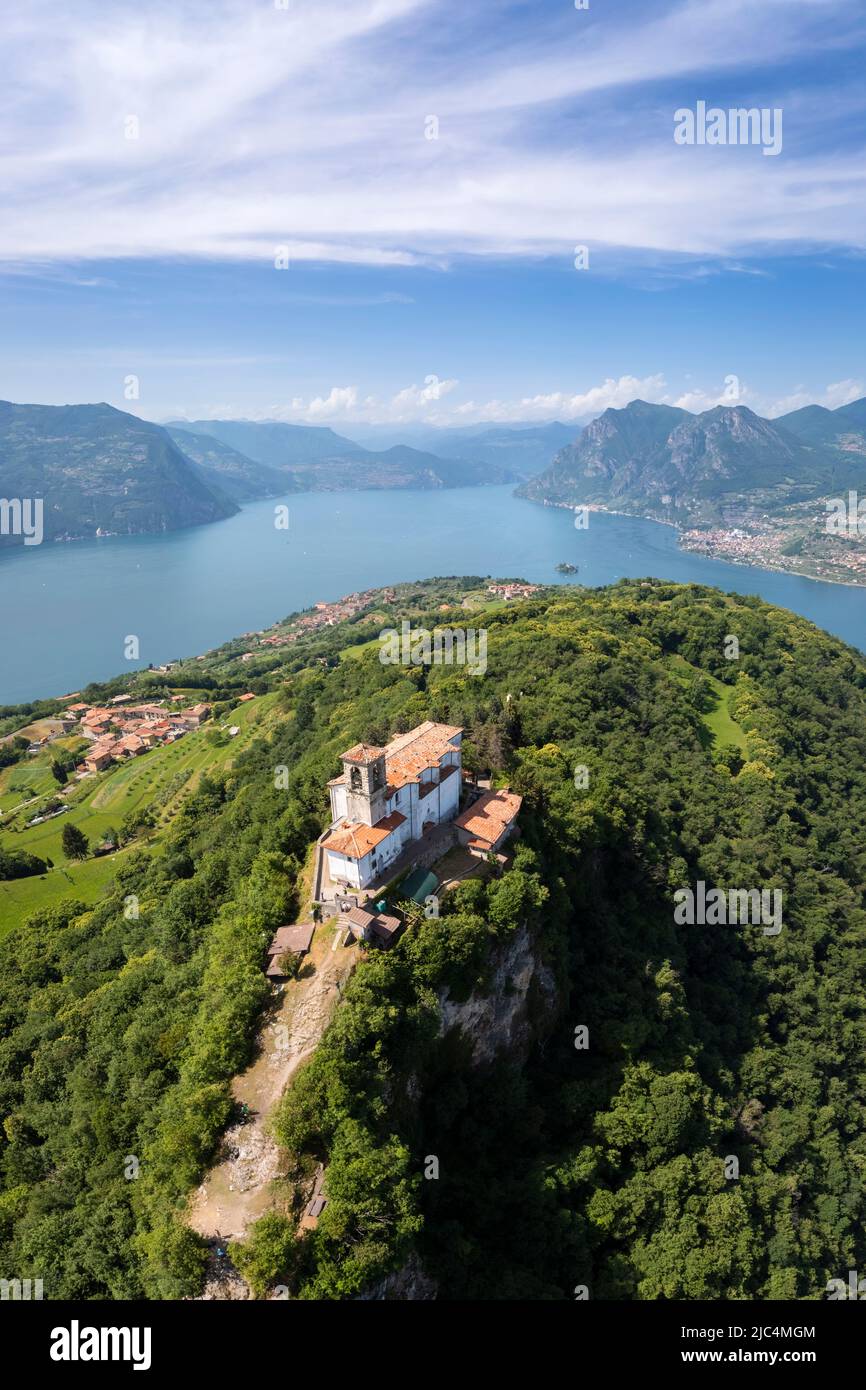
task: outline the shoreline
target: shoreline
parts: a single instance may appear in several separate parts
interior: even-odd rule
[[[811,574],[801,570],[750,562],[723,554],[688,547],[678,543],[681,552],[719,561],[745,569],[754,569],[768,575],[781,574],[821,584],[836,585],[847,588],[866,590],[866,580],[848,579]],[[573,511],[578,506],[584,506],[588,512],[597,512],[670,527],[681,537],[684,533],[683,528],[677,523],[640,513],[623,511],[600,504],[586,504],[561,502],[550,499],[522,498],[538,505]]]
[[[299,495],[294,504],[294,537],[279,541],[264,555],[259,535],[271,536],[270,500],[248,503],[224,523],[181,530],[162,537],[116,537],[45,550],[36,564],[16,546],[0,573],[32,617],[23,646],[8,670],[8,686],[0,702],[10,707],[59,698],[58,692],[110,680],[129,669],[118,648],[102,638],[102,625],[82,622],[58,654],[38,641],[39,619],[55,625],[53,589],[63,597],[73,590],[79,604],[107,590],[111,612],[114,581],[120,574],[129,585],[135,620],[153,624],[140,667],[163,665],[182,654],[199,654],[275,625],[321,600],[336,602],[345,591],[381,587],[468,568],[490,574],[520,572],[530,583],[603,586],[629,574],[658,576],[762,595],[802,615],[861,650],[866,650],[866,617],[861,600],[837,594],[836,587],[857,593],[865,584],[763,564],[747,550],[741,560],[685,548],[638,526],[619,538],[617,518],[681,528],[671,522],[594,502],[590,510],[606,513],[615,523],[610,533],[595,522],[592,573],[581,562],[577,576],[556,573],[555,562],[580,559],[580,537],[573,531],[574,505],[558,500],[516,497],[512,485],[463,490],[443,546],[428,544],[421,554],[404,540],[386,560],[348,559],[332,574],[315,542],[315,535],[351,536],[358,517],[415,527],[419,505],[431,502],[426,493],[405,491]],[[552,515],[516,513],[515,501],[572,512],[566,532]],[[474,553],[474,524],[494,515],[501,530]],[[179,585],[182,600],[164,614],[152,597]],[[230,541],[245,563],[226,579],[225,550]],[[184,586],[194,559],[198,586],[191,598]],[[791,578],[811,578],[819,587],[809,590],[787,586]],[[213,593],[201,590],[202,575],[213,585]],[[720,562],[703,571],[703,560]]]

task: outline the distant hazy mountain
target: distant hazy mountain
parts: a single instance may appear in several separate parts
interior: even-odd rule
[[[207,420],[187,423],[173,422],[168,428],[212,437],[258,463],[288,476],[295,490],[330,491],[356,489],[425,488],[447,488],[519,481],[521,473],[506,461],[440,455],[399,443],[387,448],[368,449],[328,428],[269,422]]]
[[[518,472],[502,465],[489,465],[457,458],[447,459],[404,445],[397,445],[381,451],[360,450],[353,454],[321,459],[307,467],[292,465],[288,472],[298,487],[306,490],[323,491],[411,488],[453,488],[514,482],[519,480]]]
[[[777,418],[774,422],[808,443],[828,447],[846,453],[866,454],[866,397],[834,411],[817,405],[811,405]]]
[[[236,502],[276,496],[296,490],[290,477],[285,473],[251,459],[214,436],[166,425],[166,430],[185,456],[197,466],[198,473],[209,485],[220,489]]]
[[[576,439],[580,432],[579,426],[554,422],[541,425],[477,425],[455,428],[410,426],[399,430],[395,427],[371,426],[351,426],[352,432],[367,448],[382,448],[399,441],[444,458],[463,458],[479,464],[508,468],[524,478],[530,478],[550,464],[559,450]]]
[[[587,426],[579,440],[560,451],[551,467],[520,490],[523,495],[539,500],[570,503],[596,503],[615,509],[690,521],[715,520],[722,505],[745,500],[768,511],[836,489],[866,483],[866,459],[856,450],[848,450],[814,436],[815,417],[809,414],[796,433],[782,421],[767,421],[744,406],[719,406],[697,415],[674,407],[637,401],[620,410],[609,409]]]
[[[163,428],[104,404],[57,406],[12,404],[0,401],[0,497],[43,499],[44,539],[93,537],[99,529],[108,533],[129,534],[166,531],[227,517],[238,509],[230,498],[206,482]],[[22,536],[0,536],[0,545],[22,544]]]
[[[168,426],[214,437],[259,464],[280,469],[296,464],[307,465],[321,459],[344,456],[364,452],[358,444],[326,427],[309,426],[267,421],[263,422],[240,420],[200,420],[189,422],[175,419]]]
[[[833,413],[845,418],[846,421],[852,421],[860,429],[866,428],[866,397],[862,397],[839,408]]]

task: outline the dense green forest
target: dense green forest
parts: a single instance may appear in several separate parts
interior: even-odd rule
[[[360,963],[318,1051],[285,1095],[276,1131],[300,1171],[326,1160],[329,1202],[315,1232],[296,1241],[290,1212],[265,1217],[236,1261],[259,1293],[279,1279],[299,1298],[355,1297],[414,1253],[444,1299],[572,1299],[579,1285],[600,1299],[821,1298],[827,1282],[865,1264],[866,919],[862,903],[866,850],[866,664],[857,653],[786,611],[696,586],[626,581],[606,590],[560,589],[471,618],[488,630],[488,671],[380,665],[375,647],[337,663],[338,650],[375,634],[361,623],[332,629],[250,673],[262,688],[280,689],[280,716],[228,771],[190,793],[161,853],[131,852],[110,895],[93,910],[72,902],[40,912],[6,938],[0,970],[0,1240],[0,1275],[43,1278],[46,1298],[179,1297],[199,1291],[206,1253],[181,1217],[230,1113],[229,1078],[246,1063],[268,990],[261,968],[268,935],[299,908],[298,879],[310,845],[326,821],[325,785],[343,748],[360,739],[377,743],[428,718],[466,727],[464,762],[523,793],[522,838],[510,871],[448,895],[440,919],[417,919],[394,950]],[[488,988],[498,957],[524,931],[554,988],[529,996],[530,1053],[474,1066],[467,1037],[439,1033],[439,991],[459,1000]],[[672,894],[696,883],[783,890],[784,930],[770,937],[757,926],[677,926]],[[400,593],[404,609],[434,626],[449,588],[441,581]],[[289,767],[289,789],[275,787],[275,766]],[[741,741],[720,742],[718,727],[740,729]],[[427,1156],[439,1159],[438,1180],[424,1178]],[[226,665],[215,664],[213,681],[227,687]],[[720,682],[727,708],[713,715]]]

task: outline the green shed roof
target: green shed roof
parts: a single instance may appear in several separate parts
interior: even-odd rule
[[[429,870],[423,868],[419,868],[412,871],[406,878],[401,886],[401,895],[419,903],[423,902],[426,897],[434,893],[438,883],[436,875]]]

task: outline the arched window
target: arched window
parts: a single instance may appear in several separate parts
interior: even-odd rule
[[[362,782],[360,769],[356,767],[352,767],[350,774],[350,786],[353,791],[360,791],[362,787]]]

